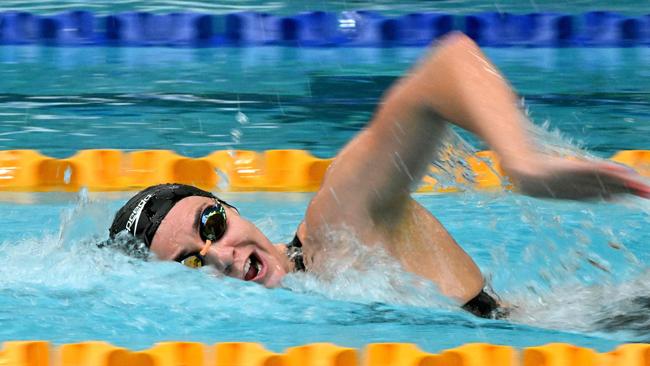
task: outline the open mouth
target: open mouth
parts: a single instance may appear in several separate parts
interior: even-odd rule
[[[259,259],[255,253],[251,253],[244,266],[243,273],[244,271],[244,280],[249,281],[255,279],[259,274],[261,272],[262,266],[261,260]]]

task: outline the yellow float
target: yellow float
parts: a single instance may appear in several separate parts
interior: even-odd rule
[[[150,150],[129,152],[107,149],[81,150],[71,157],[63,159],[52,158],[33,150],[10,150],[0,151],[0,191],[40,192],[47,191],[78,191],[82,186],[91,191],[121,191],[138,190],[151,185],[172,182],[190,184],[210,191],[265,191],[312,192],[317,190],[332,160],[318,158],[303,150],[270,150],[262,152],[243,150],[227,150],[217,151],[200,158],[189,158],[168,150]],[[455,182],[461,185],[471,185],[477,189],[494,189],[507,186],[496,155],[490,151],[482,151],[466,158],[467,166],[473,175],[469,182],[461,167],[457,168]],[[610,160],[632,167],[645,177],[650,177],[650,150],[630,150],[617,152]],[[456,187],[443,186],[435,179],[436,169],[432,166],[430,175],[425,177],[419,187],[418,192],[442,192],[457,191]]]
[[[66,344],[56,347],[44,341],[5,342],[0,355],[0,364],[15,366],[210,366],[570,366],[645,366],[650,364],[650,344],[625,344],[610,352],[599,353],[591,349],[564,343],[556,343],[520,349],[508,346],[479,343],[467,344],[435,354],[422,351],[416,345],[403,343],[385,343],[369,344],[363,350],[341,347],[328,343],[318,343],[292,347],[279,354],[267,350],[258,343],[218,343],[213,345],[191,342],[169,342],[159,343],[149,349],[136,351],[114,346],[105,342],[97,341]]]

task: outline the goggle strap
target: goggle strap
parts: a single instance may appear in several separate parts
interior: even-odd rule
[[[207,253],[212,244],[212,241],[208,239],[205,244],[201,250],[199,254],[202,256],[205,256]]]
[[[239,213],[239,210],[235,207],[231,205],[225,201],[224,201],[220,199],[216,198],[215,200],[223,205],[233,209],[238,213]]]

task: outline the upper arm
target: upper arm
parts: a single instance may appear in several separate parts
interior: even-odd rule
[[[440,140],[446,127],[446,123],[428,108],[426,101],[417,97],[417,85],[413,85],[413,80],[417,75],[412,74],[398,81],[385,95],[370,123],[352,140],[337,155],[324,180],[318,196],[326,196],[327,204],[345,202],[347,211],[356,209],[363,210],[362,214],[374,218],[378,213],[398,209],[403,205],[411,191],[420,181],[433,159]]]
[[[409,110],[405,107],[398,110],[380,111],[365,130],[361,132],[338,154],[323,183],[322,191],[336,191],[338,199],[361,206],[371,213],[395,206],[396,202],[401,202],[420,181],[432,161],[437,145],[436,140],[443,135],[445,123],[432,117],[427,118],[418,111]]]

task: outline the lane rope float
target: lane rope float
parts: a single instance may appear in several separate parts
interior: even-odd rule
[[[451,31],[457,30],[465,32],[482,46],[568,47],[603,47],[650,46],[650,15],[629,16],[607,11],[593,11],[580,14],[565,14],[549,12],[518,14],[503,12],[487,12],[464,15],[455,15],[443,13],[414,13],[398,16],[388,16],[372,11],[355,11],[331,12],[315,11],[285,16],[259,12],[243,12],[221,15],[187,12],[163,14],[144,12],[126,12],[100,16],[89,11],[75,10],[58,14],[44,15],[16,11],[0,12],[0,44],[41,44],[51,46],[141,46],[196,47],[279,45],[305,47],[357,46],[370,47],[403,46],[423,46]]]
[[[47,191],[77,191],[83,187],[91,191],[121,191],[138,190],[156,184],[173,182],[189,184],[208,190],[241,192],[246,191],[312,192],[317,190],[332,160],[318,158],[303,150],[270,150],[259,152],[244,150],[220,150],[199,158],[189,158],[168,150],[148,150],[129,152],[108,149],[80,150],[70,158],[58,159],[44,155],[34,150],[0,150],[0,191],[42,192]],[[482,151],[468,157],[466,167],[457,167],[451,174],[452,183],[438,181],[440,170],[432,166],[430,172],[421,182],[418,192],[452,192],[465,185],[480,189],[493,189],[508,188],[495,153],[488,151]],[[650,150],[627,150],[618,152],[609,159],[628,166],[650,178]],[[468,179],[465,169],[470,169],[471,175]]]

